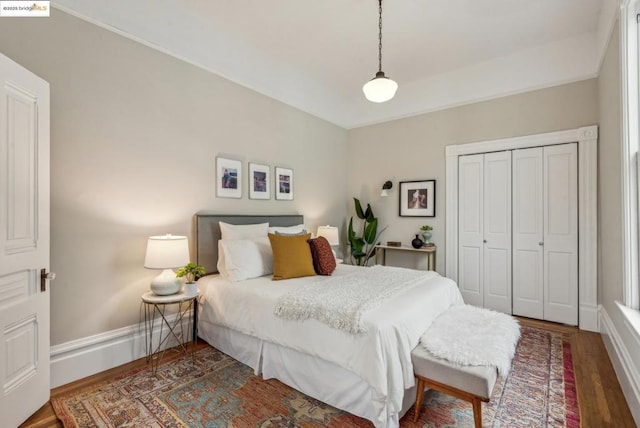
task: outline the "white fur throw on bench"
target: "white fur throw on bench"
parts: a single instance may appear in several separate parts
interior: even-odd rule
[[[490,310],[467,305],[455,305],[437,317],[421,339],[421,345],[429,351],[436,357],[448,360],[462,365],[485,366],[493,366],[498,369],[498,373],[502,376],[506,375],[509,371],[511,364],[520,335],[520,328],[518,323],[512,316]]]

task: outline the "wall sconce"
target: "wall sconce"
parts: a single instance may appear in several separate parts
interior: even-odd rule
[[[393,185],[391,181],[389,180],[388,180],[382,185],[381,197],[387,197],[388,195],[388,190],[390,190],[391,189]]]

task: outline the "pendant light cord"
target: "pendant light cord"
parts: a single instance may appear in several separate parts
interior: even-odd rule
[[[382,0],[379,0],[379,52],[379,72],[383,71],[381,65],[382,61],[382,10]]]

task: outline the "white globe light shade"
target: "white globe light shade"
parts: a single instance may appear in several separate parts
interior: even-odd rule
[[[394,81],[384,76],[384,72],[378,72],[375,78],[367,82],[363,87],[363,92],[368,101],[379,103],[385,102],[393,98],[399,85]]]

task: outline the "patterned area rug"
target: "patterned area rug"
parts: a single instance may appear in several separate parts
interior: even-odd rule
[[[263,380],[249,368],[211,347],[198,350],[195,363],[192,357],[178,357],[159,366],[156,377],[152,376],[149,368],[138,369],[113,378],[109,381],[52,398],[54,410],[65,427],[182,427],[299,427],[304,428],[327,427],[372,427],[371,423],[310,398],[275,380]],[[522,334],[510,372],[506,379],[498,379],[490,403],[483,403],[483,426],[488,427],[580,427],[580,422],[571,350],[568,338],[559,333],[523,325]],[[412,422],[413,407],[401,421],[401,427],[471,427],[473,423],[471,404],[433,391],[427,391],[425,395],[420,421]]]

